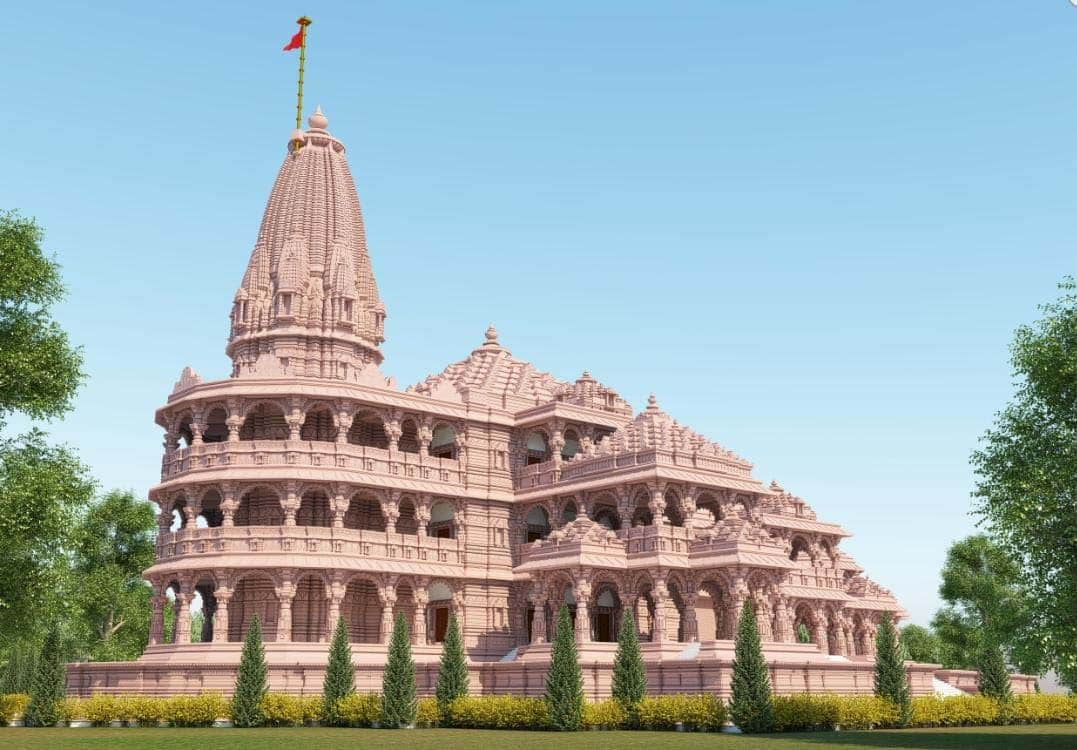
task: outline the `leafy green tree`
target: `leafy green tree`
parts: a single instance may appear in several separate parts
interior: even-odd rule
[[[579,666],[573,626],[568,606],[562,604],[559,613],[552,650],[552,655],[546,678],[546,689],[545,696],[552,728],[562,731],[576,731],[582,727],[584,701],[582,672]]]
[[[1022,581],[1029,594],[1030,626],[1018,634],[1011,657],[1022,671],[1029,671],[1024,659],[1041,652],[1045,660],[1036,673],[1053,666],[1066,684],[1077,688],[1077,519],[1074,490],[1077,485],[1077,340],[1077,283],[1068,277],[1060,285],[1060,299],[1041,307],[1042,318],[1034,324],[1017,328],[1011,348],[1016,393],[981,440],[981,448],[972,454],[972,465],[979,478],[974,494],[978,501],[977,510],[991,533],[1020,565]]]
[[[41,250],[42,230],[32,219],[24,219],[14,212],[0,212],[0,317],[0,425],[10,411],[20,411],[35,419],[58,416],[69,409],[75,394],[83,379],[81,351],[71,345],[66,334],[51,317],[50,307],[62,298],[65,292],[58,264]]]
[[[770,732],[774,730],[773,706],[768,669],[763,653],[755,612],[750,600],[745,600],[741,610],[737,630],[732,671],[730,714],[734,723],[742,732],[750,733]]]
[[[199,610],[191,614],[190,623],[191,627],[190,640],[191,643],[198,643],[202,642],[202,633],[205,622],[205,616],[203,611]]]
[[[336,625],[331,643],[326,671],[323,684],[322,723],[328,726],[342,726],[346,723],[339,711],[339,700],[354,692],[355,669],[353,664],[348,631],[345,619],[340,616]]]
[[[264,724],[265,718],[261,703],[268,690],[268,669],[265,656],[260,623],[258,616],[253,615],[247,630],[239,664],[232,705],[232,720],[236,727],[256,727]]]
[[[1012,691],[1009,673],[1006,666],[1002,651],[998,644],[988,637],[981,646],[977,668],[979,673],[980,691],[983,695],[1000,700],[1008,700],[1012,698]]]
[[[41,632],[47,623],[61,617],[63,604],[61,592],[70,570],[68,552],[72,529],[76,526],[79,512],[90,504],[95,489],[86,469],[67,448],[47,446],[43,432],[34,430],[25,435],[0,441],[0,594],[0,640],[7,643],[22,640],[28,634]]]
[[[806,624],[802,622],[797,626],[796,636],[797,642],[805,644],[812,642],[812,636]]]
[[[36,669],[38,654],[38,649],[36,645],[28,640],[12,643],[7,651],[4,669],[3,680],[0,684],[0,694],[7,694],[18,693],[29,694]]]
[[[909,659],[920,663],[940,663],[941,645],[939,638],[931,629],[919,625],[911,624],[901,629],[900,641],[904,648]]]
[[[141,573],[152,564],[154,557],[154,532],[156,527],[154,511],[150,504],[137,498],[132,492],[112,491],[90,508],[74,531],[70,598],[76,605],[78,624],[81,628],[79,655],[96,660],[126,660],[138,658],[146,646],[151,615],[150,590],[141,577]],[[192,617],[192,627],[200,638],[201,621]]]
[[[625,608],[620,630],[613,668],[612,689],[612,697],[620,703],[629,715],[631,724],[635,725],[638,720],[638,706],[646,694],[647,678],[636,625],[630,608]]]
[[[464,651],[462,638],[456,615],[451,615],[443,643],[436,688],[436,697],[440,713],[447,723],[451,725],[451,702],[457,698],[467,696],[469,691],[469,680],[466,655]]]
[[[397,613],[389,646],[388,659],[383,679],[382,701],[380,723],[383,728],[406,728],[415,724],[417,709],[415,666],[412,657],[409,634],[406,619],[402,613]]]
[[[1020,566],[1007,550],[980,533],[955,542],[948,551],[939,592],[946,605],[936,613],[931,625],[939,637],[941,663],[948,668],[975,668],[985,637],[1010,650],[1015,662],[1022,668],[1038,673],[1042,664],[1042,652],[1029,648],[1024,636],[1031,626],[1029,598],[1023,586]]]
[[[66,686],[66,660],[58,630],[55,626],[49,629],[36,665],[36,669],[30,692],[30,701],[25,713],[26,726],[37,727],[52,727],[59,719],[58,702],[64,697]]]
[[[908,724],[911,708],[910,692],[904,662],[903,650],[897,639],[897,631],[889,612],[884,612],[876,635],[876,651],[874,675],[874,695],[888,700],[898,708],[900,726]]]

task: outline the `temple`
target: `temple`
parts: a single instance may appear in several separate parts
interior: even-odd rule
[[[247,624],[256,613],[262,622],[272,689],[304,693],[320,692],[331,630],[343,617],[354,646],[358,690],[378,690],[393,618],[401,612],[410,625],[420,690],[430,693],[449,616],[460,618],[471,667],[473,692],[541,694],[555,615],[563,603],[571,608],[588,697],[608,696],[614,647],[624,610],[631,609],[641,636],[651,692],[728,692],[736,619],[745,599],[755,605],[776,691],[871,692],[874,637],[881,613],[905,614],[889,591],[870,580],[839,544],[848,534],[841,526],[818,519],[806,502],[778,485],[753,478],[751,463],[669,417],[653,395],[640,412],[585,371],[572,382],[560,380],[513,356],[492,326],[468,356],[404,390],[380,371],[386,316],[366,243],[362,212],[344,150],[319,108],[291,138],[231,310],[231,377],[206,382],[187,367],[155,419],[165,433],[161,480],[149,495],[160,508],[155,564],[144,573],[154,592],[150,644],[137,662],[71,664],[70,692],[187,693],[231,689]],[[930,693],[938,665],[909,664],[913,693]],[[191,633],[191,610],[203,613],[201,633]]]

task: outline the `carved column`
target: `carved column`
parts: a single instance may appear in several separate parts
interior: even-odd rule
[[[284,526],[293,528],[296,524],[296,516],[300,501],[298,494],[298,485],[292,481],[286,484],[286,494],[283,507],[284,513]]]
[[[232,589],[219,587],[214,592],[217,603],[216,611],[214,616],[213,635],[213,643],[223,643],[228,641],[229,619],[228,611],[230,599],[232,598],[233,593]]]
[[[165,541],[166,535],[171,533],[170,528],[173,520],[171,512],[166,510],[162,505],[161,510],[157,517],[158,531],[158,541]]]
[[[423,419],[419,427],[418,432],[419,451],[420,455],[429,455],[429,450],[433,434],[431,419],[427,417]]]
[[[337,430],[336,439],[336,443],[345,445],[348,441],[348,435],[354,420],[354,414],[341,408],[335,415],[335,419]]]
[[[332,513],[332,528],[343,528],[348,505],[348,500],[346,494],[346,486],[337,484],[332,487],[333,494],[331,507]]]
[[[671,603],[668,588],[664,580],[655,580],[652,590],[654,599],[655,609],[651,640],[658,643],[664,642],[668,639],[667,626],[667,607]]]
[[[432,497],[425,494],[419,496],[416,502],[416,509],[417,531],[419,539],[425,539],[428,534],[428,526],[431,516]]]
[[[277,626],[277,642],[288,642],[292,640],[292,604],[296,591],[293,574],[290,570],[283,578],[281,586],[277,588],[276,592],[279,608],[279,614]]]
[[[698,592],[690,589],[682,593],[682,597],[684,604],[684,612],[682,616],[682,635],[685,642],[698,642],[700,639],[698,622],[696,614],[696,608],[698,600]]]
[[[203,426],[200,421],[192,421],[189,425],[192,435],[192,445],[203,445]]]
[[[302,426],[304,421],[304,415],[300,409],[293,405],[291,412],[285,417],[289,430],[289,441],[296,441],[300,439]]]
[[[402,416],[399,411],[394,410],[383,421],[383,427],[389,442],[389,451],[395,451],[399,450],[399,441],[402,435],[402,425],[401,427]]]
[[[164,444],[166,453],[171,453],[179,449],[180,442],[178,433],[171,431],[165,433]]]
[[[239,413],[239,401],[229,401],[228,404],[229,415],[226,419],[226,426],[228,430],[228,442],[239,442],[239,434],[244,420]]]
[[[747,585],[743,574],[737,574],[733,581],[732,600],[732,611],[731,615],[732,633],[731,637],[735,639],[738,631],[740,616],[744,603],[748,599],[749,593]]]
[[[592,590],[591,582],[582,577],[575,580],[574,591],[576,602],[575,635],[575,639],[578,644],[584,644],[592,641],[589,606]]]
[[[419,587],[418,586],[413,589],[413,594],[415,605],[415,610],[413,620],[413,644],[417,646],[427,644],[427,608],[429,601],[429,597],[425,586]]]
[[[341,615],[341,608],[346,591],[346,587],[342,577],[338,574],[334,574],[333,578],[330,584],[330,595],[328,605],[328,629],[331,634],[336,628]]]
[[[789,609],[787,601],[784,597],[780,597],[775,607],[775,617],[778,626],[777,639],[782,642],[795,642],[796,638],[792,622],[792,614]]]
[[[652,515],[652,523],[656,526],[661,526],[665,525],[667,520],[664,515],[666,503],[661,486],[651,487],[651,499],[648,505],[650,511]]]
[[[402,493],[398,491],[389,491],[380,502],[381,509],[386,521],[386,532],[391,534],[396,533],[396,523],[400,515],[399,508],[400,500]]]
[[[149,645],[158,645],[163,642],[164,624],[164,610],[166,599],[162,588],[159,584],[154,584],[151,600],[152,613],[150,626],[149,641]]]
[[[383,586],[380,590],[380,596],[383,608],[380,639],[382,643],[388,644],[392,633],[394,622],[393,610],[397,597],[394,583]]]
[[[771,623],[771,614],[769,605],[765,595],[761,593],[753,597],[757,622],[757,628],[759,632],[761,640],[769,642],[774,640]]]
[[[231,483],[227,483],[221,486],[221,493],[222,499],[221,503],[222,519],[222,527],[230,527],[234,526],[234,516],[237,504],[236,493],[235,487]]]
[[[531,593],[531,600],[533,611],[531,630],[531,644],[541,644],[546,642],[546,625],[545,608],[547,593],[544,587],[539,586],[535,586]]]
[[[190,597],[186,590],[189,587],[185,581],[181,586],[182,590],[176,592],[174,606],[176,612],[175,627],[173,638],[175,644],[189,644],[191,641],[190,634],[191,626],[190,611],[189,607],[190,603]]]
[[[815,613],[815,619],[813,637],[813,641],[818,645],[824,654],[829,652],[828,638],[825,620],[819,613]]]

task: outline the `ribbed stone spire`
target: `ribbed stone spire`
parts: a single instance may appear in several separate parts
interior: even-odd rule
[[[344,145],[328,132],[328,120],[319,107],[309,119],[310,130],[292,132],[287,152],[267,204],[258,237],[232,309],[230,338],[226,351],[233,360],[233,377],[301,376],[355,380],[364,366],[383,361],[378,346],[384,339],[385,308],[381,303],[369,258],[359,200],[344,153]]]

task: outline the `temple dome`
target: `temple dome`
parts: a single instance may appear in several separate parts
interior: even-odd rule
[[[328,132],[328,120],[319,107],[310,118],[308,131],[294,130],[288,142],[286,155],[268,200],[258,236],[232,309],[230,338],[226,351],[233,360],[233,376],[289,376],[355,379],[363,368],[383,361],[378,346],[384,339],[385,308],[380,299],[369,258],[360,203],[342,143]]]

